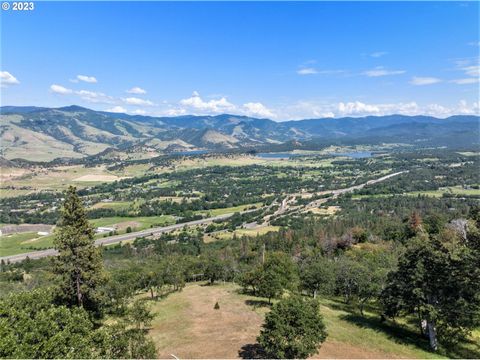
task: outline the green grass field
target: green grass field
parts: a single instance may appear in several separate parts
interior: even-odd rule
[[[457,195],[476,196],[480,196],[480,189],[465,189],[459,185],[457,186],[453,186],[440,188],[436,190],[430,190],[409,192],[402,194],[384,194],[362,195],[356,194],[352,195],[352,199],[372,198],[376,198],[387,197],[395,195],[418,196],[425,196],[441,198],[444,194]]]
[[[232,213],[239,212],[254,206],[258,208],[263,204],[259,202],[260,203],[255,203],[243,205],[241,205],[233,207],[223,208],[213,209],[205,211],[197,211],[194,213],[199,214],[204,214],[208,216],[215,216]]]
[[[434,197],[442,197],[444,193],[448,194],[457,195],[480,196],[480,189],[465,189],[460,186],[454,186],[450,187],[446,187],[436,190],[428,191],[420,191],[410,192],[405,195],[414,196],[422,195]]]
[[[0,236],[0,256],[8,256],[52,247],[54,235],[40,236],[35,232],[30,232],[26,233],[20,233],[9,235]],[[113,217],[90,220],[90,222],[94,227],[109,226],[117,225],[119,235],[125,232],[128,225],[135,231],[147,229],[153,226],[164,226],[175,223],[174,217],[169,215],[164,216],[150,217]],[[96,234],[95,238],[101,238],[109,233]]]
[[[21,233],[9,235],[4,235],[0,237],[0,256],[7,256],[22,253],[34,251],[37,249],[47,248],[52,247],[53,243],[53,235],[40,236],[35,232],[28,232],[24,233]]]
[[[129,209],[133,202],[125,201],[116,201],[114,202],[100,202],[96,204],[91,207],[93,209],[107,209],[120,210],[124,210]]]
[[[110,226],[117,225],[122,225],[124,224],[128,226],[135,227],[136,230],[140,230],[148,228],[152,226],[160,226],[172,224],[175,222],[174,217],[169,215],[163,215],[165,216],[142,217],[107,217],[99,219],[94,219],[89,221],[96,227]]]

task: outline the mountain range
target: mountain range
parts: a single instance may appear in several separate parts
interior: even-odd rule
[[[440,119],[428,116],[405,116],[401,115],[311,119],[279,122],[251,117],[225,114],[213,116],[201,116],[157,117],[112,113],[92,110],[74,105],[58,108],[4,106],[0,108],[1,120],[0,128],[1,156],[7,159],[19,158],[46,161],[61,157],[78,158],[97,154],[108,149],[114,149],[133,152],[137,151],[150,152],[159,154],[179,151],[200,150],[214,150],[264,148],[288,142],[343,141],[370,142],[375,141],[433,145],[447,145],[451,144],[478,145],[479,116],[461,115]]]

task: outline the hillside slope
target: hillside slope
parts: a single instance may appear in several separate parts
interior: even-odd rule
[[[432,143],[439,141],[447,145],[452,142],[468,144],[478,144],[479,116],[455,116],[445,119],[440,119],[424,116],[405,116],[397,115],[376,117],[328,119],[315,119],[281,122],[235,115],[159,117],[120,114],[96,111],[76,106],[70,106],[61,108],[25,107],[6,106],[1,108],[0,140],[2,144],[1,155],[8,159],[20,158],[45,161],[60,157],[83,157],[99,153],[109,148],[121,150],[140,149],[147,146],[159,153],[202,149],[209,150],[218,150],[264,146],[292,141],[315,141],[319,139],[365,139],[380,138],[390,141],[413,143],[423,142]]]

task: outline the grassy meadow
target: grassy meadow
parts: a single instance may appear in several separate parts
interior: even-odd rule
[[[249,351],[254,348],[265,315],[270,309],[265,299],[242,294],[238,285],[229,283],[210,286],[200,282],[189,284],[180,292],[173,293],[157,301],[148,300],[155,315],[149,334],[155,342],[159,358],[169,358],[173,355],[179,358],[231,358],[253,356]],[[327,339],[313,358],[371,358],[375,359],[388,358],[421,358],[476,357],[480,356],[480,333],[475,333],[472,338],[472,342],[458,346],[456,353],[443,352],[436,354],[429,352],[427,340],[420,338],[413,327],[401,322],[394,324],[389,321],[382,324],[378,315],[368,312],[362,317],[354,310],[339,301],[321,299],[321,310],[328,332]],[[219,310],[213,309],[216,302],[221,306]]]

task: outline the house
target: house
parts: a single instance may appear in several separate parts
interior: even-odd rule
[[[99,233],[112,232],[116,230],[116,228],[114,227],[98,227],[95,231],[97,232],[95,233]]]

